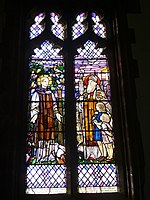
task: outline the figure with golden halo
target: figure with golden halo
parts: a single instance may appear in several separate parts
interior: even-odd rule
[[[37,145],[37,149],[36,154],[37,161],[44,160],[44,157],[48,159],[48,157],[51,153],[53,150],[54,146],[55,132],[54,133],[55,128],[54,119],[58,120],[58,122],[62,122],[62,116],[58,111],[56,99],[52,91],[48,90],[48,85],[49,87],[52,83],[52,79],[49,75],[45,74],[43,74],[37,78],[37,83],[38,87],[36,88],[32,94],[31,101],[31,118],[30,122],[34,124],[34,130],[36,134]]]

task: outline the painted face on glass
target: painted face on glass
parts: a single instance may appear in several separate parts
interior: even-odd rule
[[[43,77],[42,79],[41,77],[41,84],[42,88],[47,88],[47,87],[49,83],[49,79],[47,77]]]
[[[89,80],[88,83],[87,89],[87,93],[95,92],[94,91],[96,88],[97,84],[98,83],[92,80]]]
[[[97,103],[96,106],[96,110],[98,110],[100,112],[105,112],[105,105],[102,103]]]

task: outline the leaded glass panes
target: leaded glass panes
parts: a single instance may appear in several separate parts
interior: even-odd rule
[[[26,140],[26,161],[27,165],[26,176],[26,194],[51,194],[68,193],[69,186],[67,184],[69,179],[67,166],[71,165],[66,160],[67,138],[72,136],[66,135],[65,128],[69,122],[65,122],[65,88],[65,77],[69,78],[65,73],[65,69],[70,70],[72,64],[65,66],[65,63],[73,63],[74,71],[74,82],[75,88],[71,88],[75,91],[76,121],[76,132],[78,161],[77,173],[78,177],[77,189],[79,193],[109,193],[118,191],[117,170],[114,154],[114,134],[112,110],[112,103],[110,79],[110,68],[108,58],[105,52],[107,47],[106,42],[106,26],[104,22],[104,17],[94,12],[82,12],[76,16],[76,21],[71,23],[63,22],[63,17],[55,12],[45,12],[38,14],[35,18],[35,23],[29,29],[30,42],[34,38],[39,36],[42,32],[46,33],[39,43],[33,47],[29,60],[29,72],[30,76],[29,85],[28,118],[28,130]],[[72,42],[76,45],[71,45],[70,36],[68,41],[66,28],[72,31]],[[73,60],[66,60],[72,58],[67,51],[72,47],[72,53],[76,52]],[[79,41],[82,35],[82,45]],[[67,27],[66,24],[71,24],[71,27]],[[74,146],[76,143],[74,140]]]
[[[59,17],[61,16],[53,12],[51,13],[50,14],[50,18],[53,23],[52,27],[51,25],[51,30],[54,35],[62,40],[64,40],[66,26],[59,22],[61,17]]]
[[[54,49],[53,44],[46,40],[47,41],[45,41],[41,44],[41,48],[39,49],[40,48],[35,48],[34,50],[34,54],[32,55],[32,59],[40,59],[49,60],[49,58],[58,59],[62,58],[61,59],[63,58],[59,55],[57,54],[60,52],[61,48],[55,48]]]
[[[116,168],[114,164],[94,164],[94,165],[89,163],[88,165],[86,164],[82,165],[80,164],[78,168],[79,178],[78,178],[80,189],[79,187],[79,192],[82,193],[102,193],[113,192],[117,192],[117,186],[116,188],[117,183],[116,178]]]
[[[103,52],[104,48],[98,48],[96,43],[92,41],[88,40],[81,48],[77,49],[78,54],[75,57],[74,66],[75,64],[75,85],[76,107],[76,124],[78,147],[78,189],[79,193],[89,193],[112,192],[117,192],[117,175],[114,156],[114,140],[113,127],[111,98],[110,81],[110,71],[108,62],[107,57]]]
[[[29,64],[30,74],[29,102],[28,115],[29,122],[28,122],[27,145],[26,159],[27,165],[27,182],[27,186],[26,193],[32,194],[30,193],[36,194],[38,193],[43,194],[66,193],[66,177],[65,154],[65,147],[64,124],[64,117],[65,113],[64,102],[65,95],[64,76],[64,61],[63,56],[57,54],[60,52],[61,48],[55,48],[53,44],[47,40],[41,44],[40,48],[35,48]]]
[[[101,16],[96,14],[96,13],[93,12],[92,15],[92,19],[94,23],[93,28],[94,33],[99,36],[103,38],[106,38],[106,28],[104,22],[102,22],[104,18],[104,17]]]
[[[87,19],[87,14],[86,13],[83,13],[79,14],[76,18],[76,22],[78,23],[75,23],[72,27],[72,36],[73,40],[84,34],[88,27],[87,23],[85,21],[86,17]]]
[[[53,194],[64,193],[66,190],[66,185],[65,176],[66,170],[64,165],[30,165],[27,169],[27,191],[25,191],[29,194]]]
[[[35,22],[30,28],[30,33],[29,31],[30,35],[30,39],[32,39],[38,36],[42,33],[45,28],[45,22],[44,24],[43,20],[45,17],[45,13],[41,13],[37,15],[34,20]]]

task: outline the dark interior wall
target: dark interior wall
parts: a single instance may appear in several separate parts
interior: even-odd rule
[[[141,13],[139,14],[128,14],[128,20],[129,28],[133,28],[134,29],[135,37],[135,42],[132,46],[132,48],[133,58],[137,60],[139,75],[135,80],[136,86],[136,95],[137,93],[136,102],[137,110],[138,114],[138,118],[140,123],[141,132],[145,161],[145,184],[144,188],[145,196],[145,200],[149,200],[150,198],[150,188],[149,190],[150,182],[150,130],[149,126],[150,112],[150,87],[149,89],[150,83],[149,84],[150,76],[149,78],[150,70],[149,60],[150,56],[150,30],[149,26],[150,22],[150,1],[146,0],[140,0],[141,8]]]
[[[150,160],[149,151],[150,142],[149,119],[150,108],[149,104],[150,100],[149,87],[149,77],[150,69],[149,65],[150,49],[150,41],[149,37],[150,33],[149,23],[150,17],[150,4],[148,0],[141,0],[141,13],[137,14],[128,14],[128,21],[129,27],[134,29],[135,35],[135,42],[132,46],[133,58],[137,61],[139,73],[138,77],[135,79],[137,96],[136,99],[136,104],[138,113],[138,117],[140,124],[142,140],[144,152],[145,162],[145,169],[140,169],[145,171],[145,184],[144,188],[145,192],[145,200],[149,200],[150,194],[149,186],[150,184],[150,177],[149,173],[150,167]],[[8,30],[6,24],[7,20],[5,9],[5,0],[0,0],[0,77],[3,77],[0,80],[1,87],[0,88],[0,120],[2,121],[1,125],[3,126],[1,133],[1,139],[2,143],[6,145],[5,148],[2,144],[0,148],[3,155],[4,154],[1,158],[1,163],[6,162],[0,166],[2,166],[0,174],[4,176],[2,177],[8,176],[4,181],[4,178],[2,182],[5,186],[5,188],[11,186],[11,178],[9,183],[9,176],[13,176],[9,169],[14,166],[12,163],[13,159],[11,158],[12,152],[7,152],[7,147],[9,150],[13,149],[13,140],[10,144],[11,136],[10,132],[15,126],[15,122],[13,117],[13,113],[11,113],[11,106],[13,106],[13,99],[8,99],[8,92],[12,98],[13,96],[13,91],[6,87],[10,84],[7,83],[14,78],[11,77],[17,78],[15,71],[6,69],[9,67],[15,67],[6,59],[7,55],[7,51],[9,49],[8,54],[11,58],[17,65],[17,59],[14,54],[10,50],[14,48],[16,42],[9,39],[7,41],[6,37],[14,38],[15,31],[11,33],[11,26]],[[12,17],[12,27],[15,22],[13,20],[13,14]],[[16,80],[15,78],[13,85],[17,84]],[[6,64],[4,62],[2,58],[5,58]],[[9,138],[5,133],[9,133]],[[6,75],[7,79],[3,79]],[[8,75],[7,73],[11,71]],[[10,107],[7,106],[10,105]],[[9,145],[9,147],[6,146]]]

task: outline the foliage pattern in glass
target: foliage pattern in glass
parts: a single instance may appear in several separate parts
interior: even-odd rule
[[[54,48],[53,44],[46,40],[41,44],[40,48],[35,48],[34,53],[31,57],[30,66],[30,74],[29,107],[29,123],[27,137],[27,147],[26,160],[28,165],[27,170],[27,193],[46,193],[44,192],[53,193],[66,193],[66,169],[65,165],[64,124],[64,117],[65,113],[64,104],[65,93],[64,78],[64,64],[63,57],[57,54],[60,52],[61,48]]]

